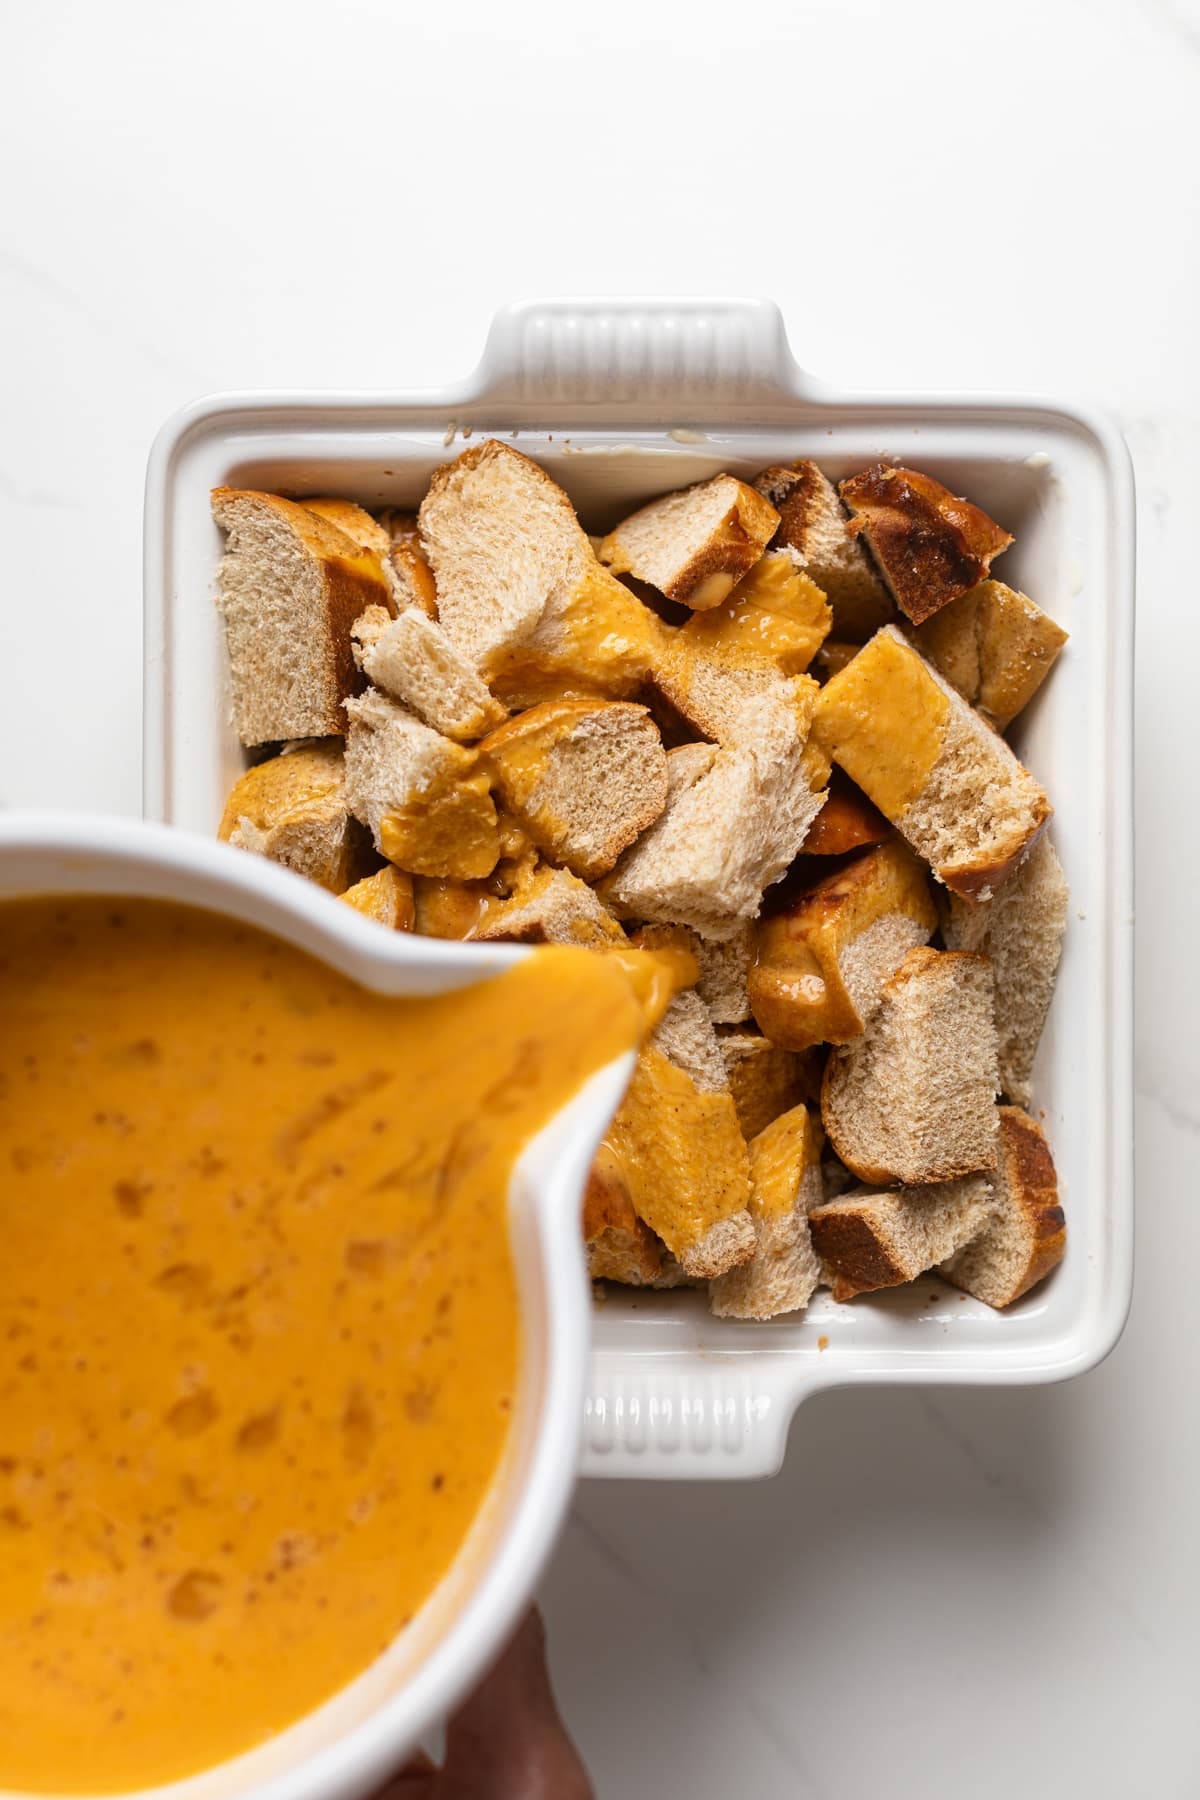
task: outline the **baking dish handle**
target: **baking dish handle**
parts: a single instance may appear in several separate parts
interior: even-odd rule
[[[593,1350],[586,1403],[581,1474],[592,1477],[666,1479],[750,1479],[774,1475],[782,1465],[791,1418],[799,1404],[821,1383],[804,1370],[756,1355],[707,1364],[664,1358],[661,1367],[631,1368],[628,1358]]]
[[[710,418],[715,410],[808,396],[812,388],[792,357],[779,307],[764,299],[639,298],[597,299],[526,300],[501,309],[495,317],[476,379],[479,398],[509,403],[554,402],[580,408],[620,402],[623,419],[629,420],[631,407],[640,413],[694,402]]]

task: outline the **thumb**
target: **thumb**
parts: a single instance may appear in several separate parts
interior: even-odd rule
[[[544,1626],[537,1611],[531,1609],[488,1674],[448,1722],[446,1760],[437,1800],[594,1800],[590,1781],[559,1715],[547,1669]]]

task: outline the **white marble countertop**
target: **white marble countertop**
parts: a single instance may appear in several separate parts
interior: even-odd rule
[[[533,292],[769,293],[782,304],[799,360],[839,386],[1036,390],[1099,402],[1117,417],[1134,452],[1139,488],[1138,1286],[1125,1338],[1103,1368],[1067,1386],[1033,1391],[833,1392],[801,1409],[783,1474],[760,1486],[590,1485],[582,1489],[544,1591],[561,1699],[605,1799],[922,1793],[948,1783],[979,1800],[1003,1795],[1196,1793],[1191,1767],[1200,1494],[1196,1422],[1200,1216],[1194,1160],[1200,1117],[1200,963],[1189,944],[1197,877],[1196,574],[1186,560],[1200,470],[1200,371],[1193,324],[1200,272],[1194,173],[1200,161],[1200,7],[1195,0],[1016,0],[988,10],[946,0],[820,8],[771,0],[731,19],[726,8],[613,0],[587,14],[558,4],[398,6],[114,0],[7,11],[0,278],[6,349],[0,406],[0,803],[139,810],[141,484],[150,436],[179,402],[218,387],[431,385],[466,372],[497,303]]]

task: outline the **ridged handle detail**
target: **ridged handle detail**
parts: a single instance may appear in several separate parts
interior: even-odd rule
[[[799,379],[778,307],[765,299],[632,299],[526,301],[504,308],[496,316],[489,335],[482,371],[490,395],[509,394],[516,400],[567,401],[584,406],[615,401],[653,403],[703,402],[708,407],[797,394]]]
[[[658,1375],[594,1357],[585,1407],[583,1474],[591,1476],[667,1478],[746,1478],[774,1474],[782,1464],[790,1419],[805,1390],[795,1380],[773,1379],[763,1365],[747,1371],[709,1366],[700,1370],[671,1362]]]

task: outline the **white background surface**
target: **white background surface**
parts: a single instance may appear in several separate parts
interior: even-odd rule
[[[0,5],[6,97],[0,120],[0,803],[139,810],[141,481],[152,432],[176,404],[217,387],[433,385],[472,365],[496,304],[534,292],[766,292],[781,302],[799,360],[842,386],[1038,390],[1102,403],[1130,440],[1139,479],[1138,1279],[1127,1335],[1105,1367],[1065,1388],[1018,1393],[834,1393],[801,1410],[780,1477],[755,1487],[588,1486],[544,1588],[558,1689],[604,1800],[919,1794],[948,1784],[978,1800],[1053,1795],[1194,1794],[1197,1455],[1200,1061],[1197,1045],[1197,574],[1190,555],[1200,471],[1200,372],[1194,331],[1199,274],[1200,6],[1189,0],[854,1],[755,5],[368,3],[14,4]]]

